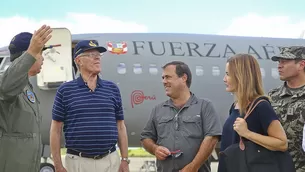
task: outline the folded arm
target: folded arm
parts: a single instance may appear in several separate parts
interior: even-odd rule
[[[273,120],[270,124],[269,128],[268,129],[268,136],[264,136],[264,135],[249,131],[249,133],[245,136],[247,139],[252,141],[270,150],[277,151],[286,151],[288,147],[288,144],[285,132],[282,127],[279,121],[277,120]]]
[[[260,134],[250,131],[243,137],[245,137],[249,140],[250,140],[270,150],[279,151],[286,151],[288,146],[288,143],[286,134],[274,110],[269,102],[264,101],[264,102],[259,103],[255,109],[255,114],[251,114],[254,115],[258,115],[259,120],[262,127],[264,131],[267,135]]]

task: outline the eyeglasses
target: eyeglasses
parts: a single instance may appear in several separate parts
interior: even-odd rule
[[[174,151],[169,152],[171,153],[168,157],[168,158],[171,157],[176,158],[180,157],[183,153],[182,151],[178,150]]]
[[[92,58],[101,58],[103,55],[103,53],[84,53],[80,55],[79,56],[79,57],[84,56],[86,56]]]

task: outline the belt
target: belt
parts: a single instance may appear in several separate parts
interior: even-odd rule
[[[116,148],[114,145],[108,152],[103,154],[97,155],[91,155],[80,152],[76,150],[71,149],[67,149],[67,153],[70,154],[75,155],[81,157],[88,158],[97,159],[101,159],[108,155],[116,150]]]

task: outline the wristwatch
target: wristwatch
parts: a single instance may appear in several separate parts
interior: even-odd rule
[[[127,158],[123,158],[120,160],[125,161],[129,164],[130,162],[131,161]]]

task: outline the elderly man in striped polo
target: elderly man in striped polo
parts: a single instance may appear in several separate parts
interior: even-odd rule
[[[100,62],[101,54],[107,50],[103,47],[99,46],[97,41],[93,40],[85,40],[80,42],[75,46],[74,55],[74,60],[80,71],[80,76],[75,80],[62,84],[58,90],[55,98],[52,113],[52,120],[50,136],[51,151],[54,161],[56,172],[110,172],[129,172],[128,166],[129,162],[128,157],[128,142],[122,106],[122,102],[119,88],[112,82],[100,78],[99,75],[101,69]],[[65,165],[62,164],[60,153],[60,141],[62,126],[64,130],[67,152],[65,159]],[[122,157],[121,161],[116,149],[116,143],[118,143]]]

